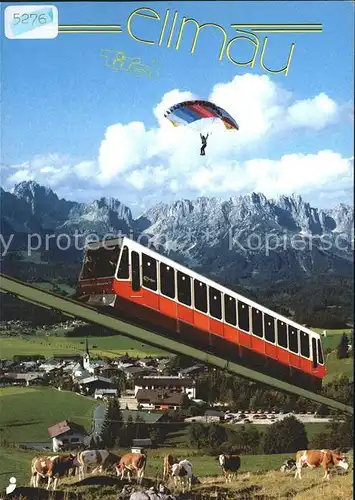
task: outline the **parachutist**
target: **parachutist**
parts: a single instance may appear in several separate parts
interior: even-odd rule
[[[208,132],[206,136],[205,136],[202,134],[200,134],[201,139],[202,143],[200,154],[201,155],[205,155],[205,150],[207,146],[207,141],[209,134]]]

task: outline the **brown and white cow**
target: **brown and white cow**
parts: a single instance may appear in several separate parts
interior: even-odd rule
[[[323,480],[329,480],[330,476],[329,471],[330,467],[334,466],[338,466],[346,470],[348,469],[349,465],[348,460],[346,456],[335,451],[329,450],[303,450],[297,452],[296,457],[296,467],[297,469],[294,477],[301,479],[301,473],[302,467],[307,466],[311,468],[316,468],[322,465],[324,472]]]
[[[120,462],[116,466],[117,476],[122,478],[123,480],[125,471],[127,471],[128,480],[131,482],[131,473],[137,472],[137,483],[141,484],[143,480],[146,464],[147,458],[145,454],[137,453],[127,453],[121,457]]]
[[[174,464],[179,462],[179,459],[175,458],[170,454],[166,455],[165,454],[163,461],[163,480],[166,481],[170,476],[172,472],[172,467]]]
[[[53,490],[56,489],[59,477],[63,477],[68,471],[77,465],[76,456],[71,454],[69,455],[35,457],[31,463],[31,477],[30,486],[38,487],[40,477],[44,478],[48,477],[47,491],[49,489],[53,479]]]
[[[91,473],[97,472],[101,473],[108,468],[116,463],[120,458],[106,450],[102,449],[103,450],[85,450],[78,453],[77,457],[77,461],[79,468],[79,480],[83,479],[87,473],[89,467],[94,467]]]

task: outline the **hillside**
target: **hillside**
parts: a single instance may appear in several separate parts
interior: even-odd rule
[[[77,423],[84,426],[89,432],[91,428],[91,420],[92,412],[97,403],[96,401],[88,397],[80,396],[73,392],[61,391],[51,388],[42,387],[38,388],[32,387],[8,387],[4,388],[0,388],[1,408],[0,417],[0,440],[11,442],[49,442],[50,439],[47,431],[48,427],[62,420],[71,419]]]

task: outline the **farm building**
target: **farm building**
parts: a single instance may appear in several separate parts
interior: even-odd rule
[[[88,434],[84,428],[78,424],[70,421],[65,420],[51,426],[48,429],[49,436],[52,438],[52,442],[53,452],[57,452],[63,449],[70,449],[71,447],[75,448],[75,447],[83,444]]]

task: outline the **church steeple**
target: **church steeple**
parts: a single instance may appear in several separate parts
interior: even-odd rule
[[[83,355],[83,367],[85,370],[89,370],[90,366],[90,358],[88,344],[88,338],[86,338],[85,341],[85,347]]]

